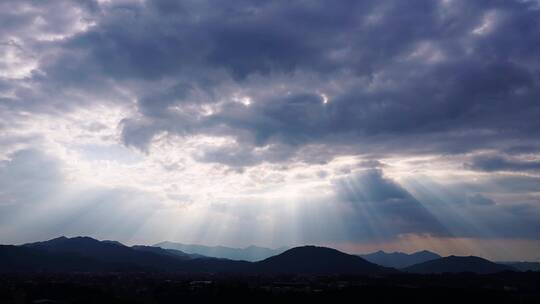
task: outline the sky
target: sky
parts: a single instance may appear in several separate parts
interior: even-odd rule
[[[426,249],[444,254],[477,255],[497,260],[540,260],[540,2],[529,0],[419,0],[311,1],[102,0],[52,1],[7,0],[0,1],[0,244],[18,244],[61,236],[85,235],[132,244],[153,244],[164,240],[211,245],[280,247],[313,244],[329,246],[356,254],[378,250],[411,252]]]

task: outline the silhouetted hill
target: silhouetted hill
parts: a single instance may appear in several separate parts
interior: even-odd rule
[[[26,247],[7,245],[0,245],[0,270],[3,272],[12,272],[29,271],[36,272],[40,271],[59,272],[82,272],[105,271],[140,270],[136,265],[123,263],[112,263],[104,262],[89,258],[67,253],[53,253],[38,249]]]
[[[115,241],[101,241],[88,237],[59,237],[48,241],[24,244],[20,246],[0,246],[0,271],[82,271],[86,272],[101,271],[158,271],[188,273],[247,273],[270,274],[290,273],[299,274],[376,274],[397,272],[397,270],[372,263],[360,257],[344,253],[330,248],[311,246],[296,247],[258,262],[239,261],[188,254],[178,250],[147,246],[135,246],[129,247]],[[460,272],[491,273],[515,269],[509,266],[498,264],[476,257],[461,257],[451,256],[421,263],[405,268],[407,272],[424,273]],[[421,257],[431,256],[429,252],[420,252]]]
[[[89,237],[76,237],[72,238],[60,237],[48,241],[25,244],[16,248],[26,249],[31,254],[27,259],[38,258],[43,253],[53,261],[62,257],[71,257],[75,259],[73,263],[84,259],[85,263],[96,264],[96,270],[120,270],[137,271],[141,270],[187,272],[191,273],[240,272],[250,271],[250,262],[234,261],[225,259],[211,258],[190,255],[177,250],[169,250],[156,247],[144,246],[137,246],[129,247],[115,241],[99,241]],[[79,265],[81,269],[93,272],[94,268]],[[57,264],[53,263],[48,269],[53,270]],[[61,267],[59,271],[65,270]]]
[[[498,264],[482,258],[474,256],[449,256],[413,265],[402,270],[412,273],[454,273],[469,272],[483,274],[495,273],[505,271],[515,271],[515,269],[509,266]]]
[[[60,237],[48,241],[24,244],[23,247],[37,249],[50,253],[54,253],[74,256],[78,256],[110,264],[126,264],[145,268],[158,270],[163,269],[182,269],[179,257],[168,255],[159,254],[154,252],[134,249],[117,242],[107,241],[99,241],[89,237],[76,237],[72,238]]]
[[[71,238],[61,237],[52,240],[27,244],[20,246],[0,246],[0,252],[2,271],[144,271],[170,271],[188,273],[245,273],[274,274],[278,273],[315,274],[376,274],[396,271],[369,262],[357,256],[346,254],[334,249],[310,246],[294,248],[276,256],[257,262],[237,261],[225,259],[201,257],[194,258],[190,255],[180,251],[147,246],[137,246],[129,247],[116,242],[95,240],[89,237],[77,237]]]
[[[153,245],[153,246],[162,248],[179,250],[186,253],[203,255],[207,257],[224,258],[233,260],[258,261],[270,257],[283,252],[286,248],[272,249],[255,246],[251,246],[244,248],[234,248],[222,246],[210,246],[187,244],[172,242],[163,242]]]
[[[441,256],[435,253],[425,250],[409,254],[399,252],[387,253],[383,251],[379,251],[368,254],[360,255],[359,256],[370,262],[383,266],[387,267],[398,268],[398,269],[407,267],[416,264],[436,259],[441,258]]]
[[[281,273],[334,274],[372,274],[393,272],[395,270],[383,267],[369,262],[357,256],[344,253],[334,249],[322,247],[310,246],[303,246],[290,249],[276,256],[268,258],[262,261],[254,263],[256,271],[266,273]]]
[[[499,264],[507,265],[521,271],[540,271],[540,262],[499,262]]]

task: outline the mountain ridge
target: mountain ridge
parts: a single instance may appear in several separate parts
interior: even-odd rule
[[[359,256],[350,254],[331,248],[310,245],[291,248],[281,253],[262,260],[253,262],[203,256],[187,253],[173,249],[140,245],[128,246],[116,241],[105,240],[101,241],[88,237],[59,237],[47,241],[28,243],[21,245],[0,245],[0,271],[119,271],[156,271],[190,273],[234,273],[257,274],[354,274],[371,275],[399,273],[398,270],[371,262]],[[404,272],[419,273],[469,272],[484,274],[505,271],[518,271],[518,268],[496,263],[479,257],[471,256],[464,257],[447,256],[419,263],[403,268]],[[374,253],[385,257],[422,255],[427,256],[435,256],[431,251],[421,251],[413,254],[395,253],[387,253],[380,251]]]
[[[18,246],[3,246],[0,253],[0,257],[4,257],[3,263],[16,265],[8,269],[15,271],[19,270],[24,271],[115,271],[170,271],[192,273],[238,273],[267,274],[290,273],[329,274],[345,273],[364,274],[386,273],[391,271],[381,266],[369,262],[359,257],[330,248],[313,246],[305,246],[292,248],[282,253],[258,262],[239,261],[209,257],[198,257],[194,258],[184,252],[157,247],[136,245],[130,247],[114,241],[101,241],[88,237],[61,237],[45,241],[25,244]],[[62,263],[72,260],[66,264]]]
[[[210,246],[195,244],[188,244],[166,241],[162,241],[151,246],[167,249],[173,249],[182,251],[186,253],[203,255],[207,257],[224,258],[234,260],[243,260],[252,262],[259,261],[283,252],[287,249],[283,247],[274,249],[252,245],[241,248],[222,246]]]
[[[516,269],[507,265],[499,264],[477,256],[458,256],[452,255],[450,256],[444,257],[437,259],[428,261],[410,266],[401,270],[406,272],[413,273],[427,274],[432,273],[456,273],[471,272],[479,274],[488,274],[506,271],[516,271]]]
[[[367,254],[363,254],[359,256],[371,262],[387,267],[391,267],[399,269],[411,266],[420,263],[439,258],[442,256],[433,252],[427,250],[423,250],[408,254],[409,253],[397,252],[387,252],[380,250]]]

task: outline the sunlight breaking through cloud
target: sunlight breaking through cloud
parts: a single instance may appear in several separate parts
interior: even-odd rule
[[[152,243],[163,240],[242,246],[253,244],[277,247],[308,243],[329,244],[361,252],[376,247],[410,251],[427,247],[441,252],[481,254],[489,257],[538,259],[540,220],[540,107],[537,101],[540,90],[540,11],[533,1],[383,1],[346,1],[330,5],[323,1],[283,3],[248,1],[235,4],[203,1],[65,1],[39,2],[22,0],[0,3],[0,239],[6,244],[64,235],[88,235],[127,242]]]

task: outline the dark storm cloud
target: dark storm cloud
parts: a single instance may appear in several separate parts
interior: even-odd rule
[[[220,162],[236,166],[249,166],[265,161],[282,161],[302,158],[301,150],[307,146],[318,146],[327,151],[327,160],[338,154],[396,154],[396,146],[401,154],[436,153],[460,153],[483,149],[507,150],[528,140],[530,147],[537,147],[540,109],[537,97],[540,92],[540,12],[533,1],[342,1],[338,2],[314,1],[274,2],[245,0],[232,2],[182,1],[113,2],[99,5],[93,2],[40,4],[37,11],[7,15],[12,28],[26,28],[24,46],[38,59],[39,67],[26,81],[32,84],[31,88],[12,81],[7,85],[16,90],[2,106],[39,110],[65,110],[97,100],[128,103],[135,97],[138,113],[121,122],[123,143],[148,151],[154,136],[163,133],[185,136],[202,134],[233,137],[237,146],[223,147],[223,158],[215,149],[198,156],[201,161]],[[62,5],[80,9],[78,18],[94,22],[88,29],[59,40],[42,42],[25,38],[30,33],[55,33],[76,21],[56,13]],[[269,145],[282,146],[288,153],[256,155],[256,148]],[[31,28],[31,20],[39,15],[47,16],[46,27]],[[246,106],[234,100],[236,94],[250,96],[251,104]],[[214,107],[210,113],[204,109]]]
[[[416,176],[405,180],[404,184],[407,190],[446,227],[451,235],[458,237],[485,238],[495,238],[499,237],[512,238],[539,239],[537,232],[540,226],[540,201],[537,193],[540,178],[511,174],[509,175],[498,175],[487,179],[471,180],[455,183],[448,183],[442,184],[429,178]],[[521,210],[528,210],[520,213]]]
[[[350,204],[354,211],[350,225],[356,227],[355,231],[365,231],[372,238],[380,239],[393,238],[401,234],[411,233],[444,236],[448,235],[446,228],[415,198],[406,190],[394,181],[385,177],[379,169],[371,169],[336,182],[338,196],[346,202]],[[365,236],[362,232],[358,232],[358,236]]]
[[[224,78],[230,77],[241,87],[250,86],[249,75],[257,75],[268,79],[268,90],[272,88],[275,75],[301,72],[315,79],[302,90],[255,96],[252,105],[246,107],[236,103],[226,103],[216,114],[184,120],[180,113],[152,122],[153,132],[229,134],[238,138],[244,150],[277,142],[295,147],[307,144],[331,144],[348,145],[354,141],[371,143],[362,148],[366,151],[377,148],[377,143],[399,141],[406,136],[412,146],[405,149],[433,152],[463,152],[486,147],[498,148],[515,139],[533,139],[538,123],[535,118],[540,112],[535,97],[539,90],[537,48],[532,42],[539,39],[538,13],[523,3],[512,2],[454,3],[447,9],[430,0],[412,5],[391,2],[356,5],[342,3],[329,9],[323,5],[306,3],[285,7],[253,4],[242,10],[221,8],[205,19],[203,13],[197,23],[186,26],[186,33],[197,32],[202,41],[183,37],[178,39],[198,51],[194,59],[191,51],[185,61],[181,47],[174,58],[153,49],[125,48],[127,52],[142,52],[151,59],[140,65],[125,64],[154,74],[154,67],[144,68],[156,58],[169,63],[166,69],[157,69],[161,77],[185,73],[183,69],[194,70],[194,85],[213,92],[217,85],[199,76],[210,71],[226,71]],[[424,58],[404,60],[423,44],[445,53],[445,58],[439,62],[427,63]],[[483,36],[470,34],[492,10],[500,13],[494,22],[494,28]],[[327,79],[337,81],[339,88],[330,94],[330,102],[324,105],[318,91],[333,90],[324,84]],[[159,102],[139,103],[146,110],[150,107],[166,110]],[[130,142],[141,133],[124,132],[124,141]],[[437,138],[430,145],[416,146],[428,139]],[[471,13],[463,15],[454,14],[457,9]],[[304,81],[301,76],[293,76],[292,81]],[[370,89],[380,81],[383,87]],[[510,39],[514,48],[505,47]],[[164,40],[175,45],[176,40]],[[159,23],[167,28],[174,25]]]

